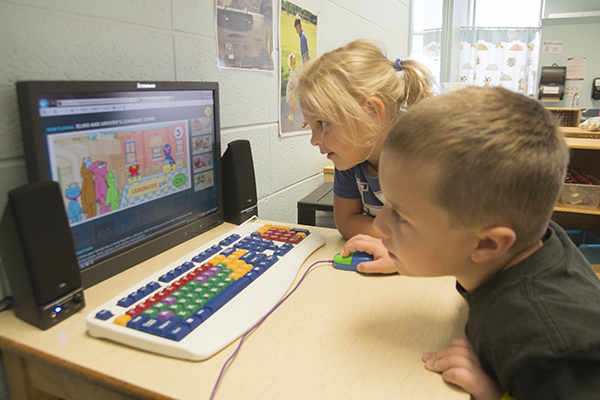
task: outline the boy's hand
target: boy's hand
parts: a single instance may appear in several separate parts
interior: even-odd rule
[[[500,400],[504,392],[493,379],[488,376],[483,370],[471,344],[466,338],[459,337],[451,340],[449,347],[434,353],[424,353],[422,359],[425,363],[426,369],[436,372],[441,372],[444,380],[460,387],[472,395],[473,400]]]
[[[365,252],[373,255],[374,260],[358,264],[357,271],[363,273],[376,273],[387,274],[398,273],[394,262],[390,257],[388,251],[383,244],[381,239],[370,236],[369,235],[359,234],[348,240],[344,247],[342,254],[345,258],[354,250]]]

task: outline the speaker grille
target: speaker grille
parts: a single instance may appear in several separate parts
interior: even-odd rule
[[[257,204],[257,197],[255,176],[252,156],[250,144],[249,140],[237,140],[228,144],[228,147],[222,158],[223,182],[223,186],[225,214],[225,219],[231,221],[236,214]]]
[[[12,210],[16,227],[16,232],[20,241],[36,303],[41,305],[50,302],[81,285],[81,280],[74,245],[59,186],[57,182],[35,182],[13,190],[9,194],[9,205]]]

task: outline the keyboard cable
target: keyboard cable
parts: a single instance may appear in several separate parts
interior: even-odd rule
[[[249,334],[258,328],[272,313],[292,295],[303,281],[312,268],[319,264],[328,263],[332,264],[334,260],[322,260],[314,263],[307,269],[301,278],[292,290],[271,309],[265,316],[260,319],[258,323],[251,328],[242,336],[236,349],[230,357],[224,364],[219,375],[217,380],[215,384],[211,395],[210,400],[214,399],[218,387],[227,367],[229,366],[231,362],[239,352],[243,343]]]

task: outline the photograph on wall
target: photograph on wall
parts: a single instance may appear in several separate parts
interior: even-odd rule
[[[318,13],[307,9],[297,3],[282,0],[280,16],[280,66],[280,136],[288,136],[306,133],[310,133],[310,128],[304,118],[301,111],[294,98],[294,92],[298,75],[309,60],[317,57],[317,29]]]
[[[274,71],[273,52],[273,0],[216,0],[216,7],[217,11],[216,18],[218,66],[222,68],[228,68],[247,69],[265,71]]]

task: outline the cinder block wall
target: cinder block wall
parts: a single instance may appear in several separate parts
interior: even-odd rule
[[[8,191],[27,182],[15,86],[18,80],[123,80],[218,81],[221,89],[221,116],[223,152],[229,142],[241,138],[251,140],[259,200],[259,216],[264,219],[292,223],[296,222],[296,202],[323,183],[322,168],[330,163],[309,142],[309,135],[281,138],[278,134],[279,77],[277,72],[271,73],[243,70],[224,70],[217,68],[215,14],[216,0],[0,0],[0,150],[0,210],[4,210]],[[319,54],[361,37],[376,38],[386,45],[389,58],[405,58],[408,54],[409,20],[409,0],[301,0],[300,4],[319,13],[318,50]],[[275,12],[275,71],[279,71],[278,58],[278,40],[279,0],[273,0]],[[8,294],[9,290],[0,267],[0,300]]]

